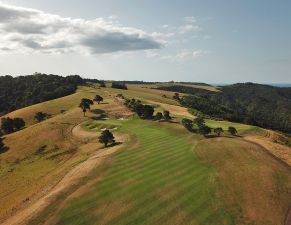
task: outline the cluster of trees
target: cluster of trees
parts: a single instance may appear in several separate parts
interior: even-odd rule
[[[3,115],[14,110],[45,101],[50,100],[68,95],[74,93],[78,85],[84,84],[84,80],[80,76],[76,75],[64,77],[55,75],[49,75],[37,73],[33,75],[15,77],[9,76],[0,76],[0,115]]]
[[[188,118],[183,118],[181,122],[184,127],[188,130],[192,132],[200,134],[204,136],[211,134],[212,130],[212,129],[205,124],[205,120],[201,117],[198,117],[193,120],[187,119]],[[225,131],[220,127],[216,127],[218,128],[214,128],[213,131],[217,136],[219,136]],[[231,135],[236,135],[237,133],[237,132],[236,128],[232,127],[230,127],[229,126],[228,131]]]
[[[121,89],[127,90],[128,89],[125,82],[119,82],[113,81],[112,84],[112,88]]]
[[[291,88],[283,88],[251,83],[240,83],[221,87],[220,92],[212,92],[187,86],[177,85],[159,87],[159,89],[177,92],[190,94],[190,95],[177,98],[173,96],[182,105],[189,108],[194,115],[201,115],[205,117],[220,119],[224,119],[235,122],[239,122],[263,127],[290,133],[291,131]]]
[[[102,103],[103,101],[103,97],[99,95],[96,95],[93,100],[86,98],[82,98],[80,103],[79,106],[82,110],[85,117],[85,113],[86,115],[87,110],[90,110],[92,104],[93,106],[94,102],[92,101],[96,101],[99,105],[101,101]]]
[[[6,117],[1,119],[1,132],[5,134],[7,134],[15,132],[25,127],[25,121],[21,118],[15,118],[11,119],[10,117]]]
[[[169,121],[172,119],[169,111],[159,112],[157,112],[154,116],[154,111],[155,111],[153,106],[145,104],[142,104],[140,100],[137,100],[133,98],[134,99],[125,99],[125,103],[124,104],[134,112],[137,113],[138,116],[143,119],[152,119],[156,121]]]

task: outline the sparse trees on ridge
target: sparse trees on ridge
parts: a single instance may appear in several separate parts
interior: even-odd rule
[[[81,101],[81,104],[80,102],[79,106],[82,110],[85,118],[85,114],[87,110],[90,110],[90,105],[93,105],[93,101],[89,99],[85,98],[84,97]]]
[[[113,135],[110,131],[106,129],[107,130],[102,131],[101,135],[99,137],[99,139],[98,137],[100,143],[104,144],[105,147],[107,147],[109,143],[110,143],[114,144],[115,142],[114,136]]]

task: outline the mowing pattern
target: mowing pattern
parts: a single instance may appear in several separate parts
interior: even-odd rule
[[[105,225],[110,224],[124,224],[128,225],[147,224],[168,224],[172,225],[177,224],[201,224],[205,225],[210,224],[232,224],[230,217],[222,210],[223,206],[215,196],[215,184],[216,179],[212,169],[200,164],[192,150],[193,140],[191,144],[188,136],[176,135],[168,130],[153,125],[145,121],[138,120],[127,122],[122,129],[129,131],[134,131],[134,135],[130,143],[122,150],[114,155],[111,165],[105,165],[101,170],[106,172],[103,179],[95,184],[85,195],[69,203],[66,207],[62,209],[58,216],[58,225],[72,224],[80,224],[84,225],[91,224]]]

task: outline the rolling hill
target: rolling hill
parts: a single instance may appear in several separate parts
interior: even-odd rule
[[[0,224],[6,225],[27,224],[83,224],[167,224],[172,225],[177,224],[225,224],[284,225],[291,205],[291,156],[289,147],[276,142],[282,135],[275,132],[249,125],[225,121],[206,120],[206,124],[212,128],[221,127],[226,130],[230,126],[236,127],[240,135],[233,137],[226,132],[219,137],[213,136],[207,138],[187,131],[180,123],[182,118],[195,118],[185,108],[172,98],[175,92],[153,89],[156,84],[127,84],[128,90],[122,90],[110,88],[101,88],[97,85],[79,87],[76,93],[60,98],[34,105],[11,112],[5,116],[25,118],[27,128],[4,136],[4,143],[10,149],[0,154],[0,177],[2,181],[0,187]],[[117,94],[121,94],[126,98],[134,98],[153,106],[156,112],[169,110],[173,118],[172,122],[162,122],[140,119],[124,106],[123,101]],[[119,144],[113,147],[105,148],[99,143],[97,138],[104,127],[111,130]],[[101,95],[104,99],[103,103],[93,105],[85,117],[78,106],[82,98],[93,99],[96,94]],[[39,123],[34,120],[34,114],[39,111],[48,112],[52,117]],[[196,90],[205,90],[206,85],[201,88],[195,84]]]

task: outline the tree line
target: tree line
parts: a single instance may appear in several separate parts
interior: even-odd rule
[[[183,118],[181,121],[181,123],[185,128],[191,132],[195,133],[200,134],[206,137],[212,133],[212,129],[217,136],[219,136],[224,132],[223,128],[219,127],[213,129],[206,125],[205,121],[203,117],[198,117],[193,120],[187,119],[188,118]],[[231,135],[237,135],[238,132],[237,131],[235,127],[230,127],[229,126],[228,131]]]
[[[159,87],[158,89],[177,92],[178,93],[186,93],[190,95],[181,97],[177,94],[173,96],[174,99],[180,102],[180,104],[190,109],[189,111],[196,116],[201,116],[208,118],[221,119],[248,124],[281,131],[289,133],[291,132],[291,88],[283,88],[251,83],[240,83],[221,87],[221,92],[213,92],[199,89],[187,86],[176,85]]]
[[[125,99],[124,105],[126,106],[134,112],[142,119],[146,119],[158,121],[169,121],[173,118],[170,116],[170,112],[166,110],[162,112],[157,112],[154,116],[154,111],[155,111],[153,106],[145,104],[142,104],[142,102],[133,98],[134,99]]]
[[[33,75],[13,77],[11,76],[0,76],[0,115],[3,115],[14,110],[45,101],[50,100],[68,95],[74,93],[78,85],[84,84],[85,82],[80,76],[76,75],[64,77],[56,75],[49,75],[37,73]]]

